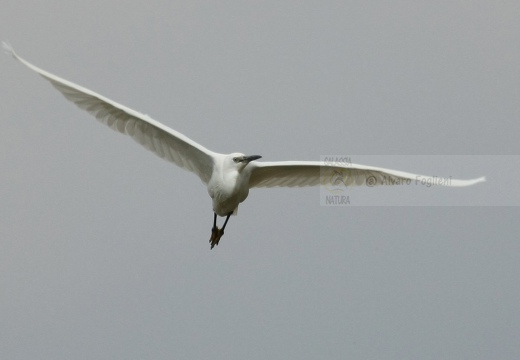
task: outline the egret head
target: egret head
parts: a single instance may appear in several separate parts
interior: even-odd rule
[[[228,161],[230,161],[233,167],[241,169],[242,168],[243,168],[252,161],[261,158],[261,156],[259,155],[253,155],[247,156],[241,153],[233,153],[228,156]]]

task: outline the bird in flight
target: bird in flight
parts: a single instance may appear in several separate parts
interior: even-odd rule
[[[46,79],[70,101],[93,115],[102,123],[114,130],[127,135],[140,144],[160,157],[196,174],[206,186],[211,199],[214,213],[210,239],[211,249],[219,243],[231,215],[236,214],[240,203],[246,199],[251,188],[287,187],[297,187],[323,185],[334,185],[338,180],[338,173],[342,183],[347,186],[367,186],[396,184],[409,180],[436,181],[437,178],[376,167],[353,164],[327,163],[316,161],[292,161],[260,162],[261,155],[247,155],[240,153],[223,154],[214,152],[195,142],[184,135],[145,115],[67,80],[61,78],[35,66],[17,55],[10,45],[3,42],[4,50],[26,66]],[[477,179],[465,180],[450,179],[438,185],[459,187],[472,185],[486,180],[482,177]],[[217,227],[217,215],[225,218],[222,228]]]

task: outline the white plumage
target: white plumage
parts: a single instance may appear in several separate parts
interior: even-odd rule
[[[329,165],[322,162],[304,161],[257,162],[259,155],[247,156],[240,153],[222,154],[211,151],[180,133],[138,112],[85,88],[52,74],[33,65],[17,55],[11,46],[4,42],[3,48],[16,59],[45,78],[70,101],[95,116],[98,120],[112,129],[129,136],[137,142],[160,157],[196,174],[206,186],[213,203],[214,221],[210,242],[212,248],[218,244],[230,215],[236,212],[239,204],[246,199],[250,188],[259,187],[295,187],[324,185],[334,180],[333,176],[323,176],[323,171],[340,173],[346,186],[365,185],[368,178],[372,182],[369,186],[398,183],[403,180],[415,180],[419,177],[423,180],[437,180],[431,177],[376,167],[353,164],[337,165]],[[452,179],[439,185],[447,186],[467,186],[486,180],[482,177],[477,179],[467,180]],[[216,215],[227,217],[221,230],[216,225]]]

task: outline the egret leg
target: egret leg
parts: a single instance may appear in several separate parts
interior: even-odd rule
[[[218,245],[219,237],[219,230],[216,224],[217,216],[216,212],[215,214],[214,212],[214,218],[211,236],[209,241],[211,245],[211,249],[216,245]]]
[[[222,228],[220,229],[221,235],[221,237],[224,233],[224,230],[230,217],[232,214],[232,212],[228,214]]]
[[[217,246],[219,242],[224,233],[224,230],[232,213],[232,212],[227,215],[227,216],[222,228],[220,229],[217,227],[216,222],[217,216],[215,212],[214,215],[214,220],[212,229],[212,233],[209,241],[211,245],[211,250],[216,244]]]

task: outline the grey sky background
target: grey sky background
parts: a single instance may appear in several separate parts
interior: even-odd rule
[[[321,207],[318,188],[254,190],[228,226],[219,246],[210,252],[208,243],[212,220],[211,201],[200,181],[105,127],[64,99],[51,85],[6,55],[0,58],[0,359],[167,359],[178,358],[251,359],[516,359],[520,358],[519,207],[443,207],[355,206],[401,198],[406,202],[423,195],[444,203],[473,200],[480,204],[519,204],[518,157],[485,156],[468,162],[446,156],[444,161],[420,161],[387,155],[519,155],[520,5],[516,2],[460,2],[162,1],[2,1],[0,8],[0,39],[8,39],[20,55],[34,64],[153,117],[215,151],[260,154],[267,160],[318,160],[326,154],[353,155],[352,160],[373,165],[426,174],[471,178],[486,175],[489,182],[465,189],[368,188],[354,189],[349,207]]]

